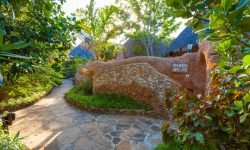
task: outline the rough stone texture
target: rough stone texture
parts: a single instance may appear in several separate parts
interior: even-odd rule
[[[200,46],[200,57],[205,59],[206,65],[206,80],[205,91],[205,95],[209,94],[207,93],[210,86],[210,76],[209,74],[211,70],[210,66],[214,63],[216,64],[218,63],[220,59],[220,55],[214,52],[213,46],[210,42],[206,41],[204,41]]]
[[[17,118],[9,131],[14,134],[20,131],[20,136],[24,137],[23,142],[28,148],[36,150],[40,149],[53,150],[113,150],[126,148],[134,150],[152,150],[156,145],[162,141],[161,136],[160,128],[163,122],[163,120],[132,116],[104,115],[83,112],[75,109],[66,103],[63,94],[73,86],[71,80],[67,79],[64,80],[62,85],[54,89],[51,94],[41,100],[34,105],[16,112]]]
[[[174,90],[179,84],[172,80],[164,74],[160,73],[152,67],[147,63],[132,63],[134,64],[129,64],[116,67],[108,69],[99,74],[94,75],[93,80],[93,88],[94,92],[101,93],[111,93],[124,94],[144,103],[150,104],[158,110],[164,113],[165,103],[164,99],[165,97],[166,90]]]
[[[215,53],[210,43],[205,40],[200,46],[199,52],[193,53],[187,53],[182,56],[178,57],[165,58],[155,57],[148,57],[144,56],[134,57],[126,59],[116,62],[97,62],[99,61],[90,62],[86,65],[81,67],[77,72],[76,77],[76,84],[80,84],[83,80],[87,78],[92,79],[94,75],[100,74],[106,70],[114,68],[125,65],[133,64],[138,63],[147,63],[159,72],[166,75],[170,78],[178,83],[187,90],[196,94],[204,94],[207,86],[207,81],[208,77],[207,76],[210,71],[208,68],[211,63],[215,63],[218,61],[219,55]],[[189,66],[189,75],[187,78],[186,74],[177,74],[172,72],[172,64],[176,62],[188,62]]]

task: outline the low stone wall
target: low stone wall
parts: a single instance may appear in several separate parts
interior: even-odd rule
[[[164,112],[165,104],[165,95],[167,90],[174,90],[181,85],[171,79],[167,76],[159,72],[147,63],[135,63],[133,64],[128,64],[112,68],[105,69],[102,73],[94,75],[93,80],[93,87],[94,92],[99,93],[114,93],[126,95],[131,97],[136,100],[140,101],[144,103],[151,104],[155,108],[162,113]]]
[[[219,59],[219,55],[214,52],[213,47],[209,42],[205,41],[200,45],[199,51],[195,53],[187,53],[182,56],[177,57],[165,58],[155,57],[139,56],[112,62],[97,62],[99,61],[90,62],[86,65],[82,66],[77,72],[76,79],[76,84],[82,84],[83,80],[87,78],[92,79],[94,75],[99,74],[108,69],[130,64],[139,63],[147,63],[159,72],[166,75],[178,83],[184,88],[188,90],[191,93],[205,95],[208,84],[210,69],[210,65],[213,63],[217,63]],[[188,66],[189,70],[188,77],[184,74],[179,74],[173,73],[172,68],[172,64],[176,62],[188,62]]]

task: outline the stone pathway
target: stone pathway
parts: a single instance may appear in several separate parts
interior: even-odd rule
[[[24,137],[24,142],[30,149],[67,150],[110,150],[114,149],[119,150],[152,150],[157,144],[161,143],[161,136],[160,129],[162,122],[162,120],[151,119],[143,117],[112,115],[106,115],[94,114],[80,111],[67,104],[64,99],[64,93],[72,87],[72,81],[69,79],[64,79],[62,85],[54,89],[49,95],[30,107],[17,111],[17,119],[11,127],[11,132],[14,133],[20,131],[21,137]]]

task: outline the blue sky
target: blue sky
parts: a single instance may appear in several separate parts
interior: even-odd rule
[[[90,0],[67,0],[65,4],[64,2],[63,8],[63,12],[64,10],[68,16],[69,15],[74,12],[75,12],[77,8],[85,8],[88,3],[89,5]],[[103,7],[107,5],[114,4],[115,2],[115,0],[96,0],[96,7]],[[177,19],[177,21],[182,22],[182,23],[178,30],[172,34],[171,33],[171,37],[177,37],[181,31],[185,28],[184,21],[185,23],[185,20],[179,19]],[[78,40],[76,41],[76,45],[77,45],[82,41]],[[116,42],[120,42],[121,40],[118,39]],[[123,40],[122,42],[124,42]]]

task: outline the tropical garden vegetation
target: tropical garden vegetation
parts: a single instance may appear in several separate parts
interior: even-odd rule
[[[80,9],[68,18],[62,10],[62,4],[67,0],[47,0],[43,1],[27,0],[0,0],[0,73],[5,81],[0,87],[0,111],[17,109],[31,104],[47,93],[55,86],[60,85],[67,69],[75,70],[79,63],[86,63],[86,60],[69,60],[68,51],[72,46],[74,40],[78,37],[91,40],[90,49],[95,51],[95,59],[103,61],[114,59],[118,51],[125,49],[120,45],[115,43],[114,39],[123,36],[128,38],[141,40],[146,49],[145,54],[149,56],[154,55],[153,46],[158,40],[171,41],[169,35],[177,29],[180,24],[175,21],[178,16],[188,20],[187,25],[191,26],[200,36],[200,41],[207,40],[212,41],[216,51],[221,56],[220,63],[211,65],[211,73],[210,88],[206,97],[196,98],[183,91],[183,93],[168,93],[167,99],[171,101],[167,109],[172,108],[175,120],[165,123],[162,128],[163,142],[157,149],[249,149],[250,145],[250,25],[250,0],[124,0],[118,0],[117,5],[112,5],[101,8],[95,8],[95,1],[91,0],[88,6],[84,9]],[[91,95],[87,87],[79,87],[69,91],[66,96],[71,100],[103,108],[109,107],[114,108],[120,107],[150,109],[149,106],[135,103],[127,97],[122,97],[123,101],[117,104],[107,103],[114,99],[122,99],[116,95]],[[22,147],[19,137],[6,134],[1,129],[0,134],[0,149],[17,149]],[[178,130],[168,131],[169,126],[174,123],[178,126]],[[101,103],[95,99],[104,99],[105,103]],[[84,95],[79,95],[79,91],[83,91]],[[140,53],[144,53],[138,48]]]
[[[214,47],[221,57],[219,65],[214,64],[211,66],[211,85],[207,97],[199,99],[192,98],[183,93],[175,93],[178,95],[168,95],[173,103],[169,106],[172,107],[176,123],[179,129],[170,133],[167,132],[167,129],[171,123],[169,122],[163,126],[163,132],[165,145],[165,149],[249,149],[250,143],[250,116],[250,73],[249,75],[250,67],[250,30],[249,26],[250,20],[250,0],[229,0],[213,1],[193,0],[179,0],[177,1],[167,0],[166,3],[173,8],[177,17],[181,17],[189,19],[188,24],[200,34],[201,40],[208,40],[214,43]]]
[[[0,4],[1,5],[0,40],[1,44],[0,57],[1,61],[0,66],[1,73],[4,79],[4,83],[2,87],[0,87],[0,110],[13,109],[22,105],[31,103],[46,93],[50,91],[53,86],[60,84],[63,73],[63,65],[68,56],[66,52],[71,46],[72,41],[75,37],[71,34],[74,28],[74,18],[65,17],[61,9],[63,1],[59,3],[56,1],[48,1],[44,2],[40,1],[36,2],[27,0],[22,2],[12,1],[7,1],[3,0]]]
[[[87,80],[79,86],[73,88],[67,92],[65,96],[69,103],[70,103],[77,106],[83,108],[81,109],[86,110],[86,108],[93,108],[105,110],[112,109],[122,109],[139,110],[143,110],[147,111],[153,109],[152,106],[142,103],[137,102],[131,98],[124,95],[112,94],[95,93],[95,95],[92,91],[93,87],[93,84],[91,80]]]

